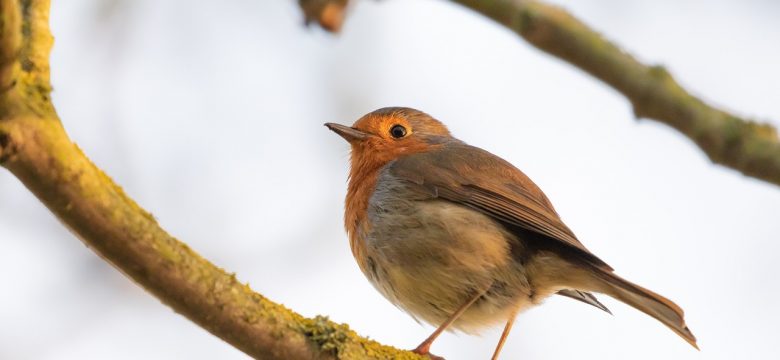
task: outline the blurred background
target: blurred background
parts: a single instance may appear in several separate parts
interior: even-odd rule
[[[458,138],[502,156],[522,169],[542,187],[582,242],[627,278],[673,299],[685,309],[689,326],[701,341],[698,353],[661,324],[635,310],[602,296],[616,316],[558,297],[522,314],[505,348],[503,359],[736,359],[765,359],[778,356],[780,284],[776,258],[780,252],[780,188],[711,164],[689,140],[657,122],[634,119],[626,99],[574,68],[534,49],[517,36],[470,11],[441,0],[356,1],[339,37],[304,25],[295,1],[73,0],[52,2],[51,22],[56,41],[52,56],[53,98],[66,129],[86,152],[174,235],[263,294],[308,316],[325,314],[382,343],[412,349],[431,332],[391,305],[366,281],[351,257],[342,219],[348,164],[348,144],[322,126],[324,122],[350,123],[378,107],[397,105],[417,107],[444,121]],[[0,359],[246,359],[245,355],[171,311],[111,267],[69,233],[9,172],[0,171],[0,284]],[[727,1],[555,0],[648,64],[664,63],[684,86],[713,104],[745,116],[780,124],[780,28],[776,24],[780,3],[771,0]],[[451,360],[488,358],[502,330],[498,327],[479,336],[444,334],[432,351]]]

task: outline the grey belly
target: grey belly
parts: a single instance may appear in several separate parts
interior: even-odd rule
[[[532,305],[533,291],[522,266],[512,258],[512,252],[522,251],[522,243],[501,225],[489,217],[477,211],[445,200],[433,199],[404,200],[414,196],[403,196],[404,187],[386,186],[377,190],[369,203],[368,218],[370,225],[363,237],[368,259],[364,271],[367,277],[386,298],[415,317],[433,325],[439,325],[476,293],[485,291],[484,295],[453,324],[453,328],[473,333],[483,327],[506,321],[512,311]]]

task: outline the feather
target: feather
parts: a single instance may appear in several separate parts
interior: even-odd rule
[[[504,160],[484,150],[470,146],[457,140],[450,140],[434,151],[424,152],[401,157],[387,165],[387,170],[395,176],[404,179],[418,187],[418,191],[426,193],[432,198],[436,197],[471,207],[509,225],[541,235],[543,239],[571,250],[589,263],[605,270],[613,270],[607,264],[589,251],[562,221],[550,202],[540,189],[521,171]]]
[[[563,296],[591,305],[608,313],[612,315],[611,311],[597,299],[594,295],[590,293],[577,290],[564,289],[557,292],[557,294]]]

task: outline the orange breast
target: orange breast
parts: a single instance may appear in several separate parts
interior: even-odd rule
[[[348,191],[345,203],[345,227],[349,235],[351,250],[361,269],[364,269],[365,255],[365,243],[362,238],[362,234],[366,234],[370,226],[367,220],[367,210],[369,200],[376,186],[379,172],[383,164],[364,162],[353,162],[349,182]]]
[[[385,165],[401,156],[422,152],[438,148],[442,145],[430,145],[419,139],[411,139],[402,146],[397,146],[393,143],[377,143],[369,141],[359,144],[353,144],[351,155],[351,164],[348,189],[345,206],[345,226],[350,238],[350,245],[354,256],[362,269],[365,269],[365,243],[361,236],[367,233],[371,225],[367,220],[367,212],[369,200],[375,190],[379,174]]]

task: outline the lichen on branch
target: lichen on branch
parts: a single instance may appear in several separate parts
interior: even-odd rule
[[[359,336],[345,325],[335,323],[324,317],[308,319],[254,292],[230,273],[214,265],[162,229],[151,214],[145,211],[85,155],[80,148],[69,139],[50,100],[49,69],[49,53],[53,41],[48,24],[49,0],[0,0],[0,79],[10,85],[0,89],[0,164],[11,172],[76,235],[103,258],[174,310],[251,356],[260,359],[420,359],[417,355],[377,343]]]
[[[0,96],[3,96],[13,85],[15,74],[17,70],[18,64],[17,60],[21,45],[21,14],[19,9],[14,0],[0,0]]]

